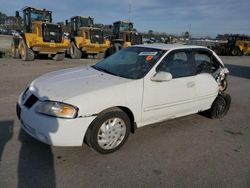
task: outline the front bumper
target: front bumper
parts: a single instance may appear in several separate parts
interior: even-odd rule
[[[109,47],[109,45],[105,44],[88,44],[90,45],[86,45],[81,48],[81,50],[88,54],[93,54],[104,53]]]
[[[67,119],[61,118],[52,117],[44,115],[37,113],[34,109],[37,104],[36,104],[30,108],[25,107],[21,102],[20,97],[17,106],[17,115],[21,122],[21,127],[30,135],[36,139],[44,143],[55,146],[81,146],[83,142],[85,134],[90,124],[94,120],[95,116],[84,118]],[[36,102],[39,103],[40,101]]]

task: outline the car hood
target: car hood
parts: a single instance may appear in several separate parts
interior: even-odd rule
[[[85,93],[91,92],[99,90],[111,89],[115,86],[124,84],[131,81],[131,80],[119,77],[99,71],[91,67],[78,67],[76,68],[67,69],[49,73],[41,76],[32,82],[30,86],[30,90],[41,100],[45,100],[64,101],[70,98],[81,95]]]

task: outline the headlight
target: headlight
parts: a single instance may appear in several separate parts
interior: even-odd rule
[[[77,114],[78,109],[75,107],[71,105],[59,102],[46,101],[41,103],[35,108],[35,110],[36,112],[51,116],[59,117],[64,118],[74,118],[78,115]]]

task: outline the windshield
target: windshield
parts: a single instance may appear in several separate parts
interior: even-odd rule
[[[80,19],[79,20],[79,27],[89,27],[93,25],[93,19],[91,18],[82,18]]]
[[[139,79],[145,76],[149,71],[155,64],[159,58],[163,55],[164,51],[163,50],[155,49],[140,47],[129,47],[131,48],[127,48],[123,49],[109,57],[105,59],[93,66],[95,69],[111,74],[126,78],[133,79]]]
[[[31,13],[31,22],[36,21],[46,21],[51,22],[51,14],[48,12],[34,11],[32,12]]]
[[[125,31],[129,31],[133,29],[132,27],[133,27],[131,23],[127,23],[121,22],[120,25],[120,32]]]

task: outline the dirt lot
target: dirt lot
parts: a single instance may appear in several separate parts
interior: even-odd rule
[[[107,155],[101,155],[92,151],[86,145],[82,147],[51,147],[36,141],[20,130],[20,123],[15,116],[15,103],[20,92],[36,77],[47,72],[64,68],[94,64],[95,60],[74,60],[66,59],[62,62],[55,62],[51,60],[37,60],[33,62],[23,62],[19,60],[7,59],[0,59],[0,179],[0,187],[120,187],[233,187],[250,188],[250,57],[222,57],[230,71],[228,92],[232,97],[232,103],[229,113],[224,119],[212,120],[198,114],[144,127],[137,130],[136,134],[130,136],[127,143],[117,152]]]

